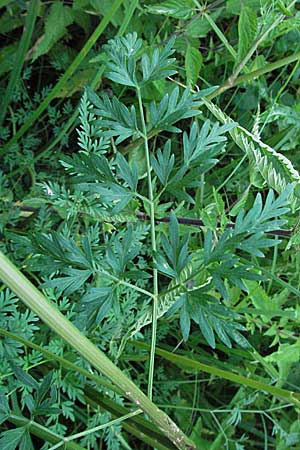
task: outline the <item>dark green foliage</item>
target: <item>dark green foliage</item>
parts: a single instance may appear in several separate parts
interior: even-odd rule
[[[299,286],[298,185],[299,107],[299,3],[231,0],[204,4],[187,0],[144,3],[124,0],[106,28],[56,95],[25,133],[17,134],[48,96],[75,59],[102,17],[107,17],[112,2],[88,0],[60,1],[40,2],[36,14],[36,23],[24,61],[17,61],[22,70],[11,96],[7,89],[29,9],[25,2],[1,2],[0,93],[8,99],[8,109],[0,130],[1,148],[0,193],[0,247],[61,311],[145,391],[149,369],[148,353],[133,342],[151,345],[153,316],[153,280],[158,272],[157,346],[188,359],[290,391],[290,402],[234,383],[213,375],[207,378],[158,356],[155,361],[153,398],[196,443],[197,448],[239,450],[251,448],[297,449],[300,430],[292,392],[299,392],[298,292]],[[53,444],[37,440],[29,424],[16,426],[10,421],[12,415],[32,420],[63,438],[102,424],[118,416],[113,410],[125,400],[105,386],[97,387],[100,397],[89,399],[86,392],[97,385],[81,373],[68,370],[14,339],[1,336],[0,402],[1,450],[48,448]],[[92,372],[92,368],[25,308],[8,289],[0,289],[0,328],[37,344]],[[83,436],[75,441],[82,449],[156,448],[157,429],[146,430],[137,422],[128,420]],[[161,448],[172,448],[166,438],[159,436]],[[131,430],[144,431],[148,441]],[[74,111],[81,96],[78,114]],[[294,60],[284,60],[295,52]],[[269,64],[284,61],[276,67]]]

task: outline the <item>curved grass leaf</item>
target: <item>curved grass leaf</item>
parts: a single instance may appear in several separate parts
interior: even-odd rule
[[[29,4],[28,11],[25,22],[24,32],[22,35],[16,56],[15,63],[11,72],[8,86],[5,92],[4,97],[1,102],[0,119],[0,123],[1,125],[5,116],[10,100],[12,96],[23,66],[25,59],[26,53],[29,47],[31,39],[34,29],[35,22],[39,11],[39,0],[31,0]],[[2,33],[5,31],[1,31]]]
[[[257,169],[269,187],[273,188],[276,192],[281,193],[287,186],[289,184],[295,181],[299,183],[300,179],[300,176],[298,172],[293,166],[291,162],[288,158],[261,141],[246,129],[238,125],[229,132],[234,142],[246,153],[250,160],[254,162]],[[228,116],[223,111],[210,101],[203,99],[203,102],[215,117],[224,124],[228,124],[233,123],[233,120]]]
[[[204,372],[230,381],[241,385],[250,387],[257,390],[263,391],[280,398],[283,398],[299,407],[300,403],[300,394],[269,384],[267,380],[257,380],[253,378],[252,373],[248,378],[242,375],[210,365],[202,363],[196,360],[167,351],[156,346],[156,354],[171,362],[177,366],[185,370],[190,371],[194,374],[196,372]],[[149,345],[143,342],[135,341],[130,341],[131,344],[149,351],[150,347]]]

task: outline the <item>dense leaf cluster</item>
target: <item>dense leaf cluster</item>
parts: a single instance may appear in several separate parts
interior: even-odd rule
[[[263,76],[270,61],[298,50],[299,7],[282,2],[252,1],[241,9],[241,2],[229,0],[221,7],[187,0],[169,0],[135,8],[134,2],[124,1],[118,13],[114,15],[102,46],[100,41],[73,66],[79,44],[72,41],[72,27],[88,37],[97,16],[111,14],[109,2],[78,0],[70,4],[60,1],[42,4],[28,18],[23,2],[4,2],[5,11],[0,18],[0,24],[8,44],[0,49],[0,76],[10,72],[15,51],[9,42],[14,27],[32,28],[35,41],[21,56],[17,71],[22,77],[0,85],[5,104],[0,116],[0,139],[4,143],[0,177],[0,246],[66,316],[144,390],[154,357],[153,342],[159,349],[155,362],[153,396],[202,449],[224,444],[227,449],[259,448],[263,440],[278,450],[297,448],[300,432],[291,394],[284,419],[278,414],[283,400],[265,396],[263,387],[284,388],[284,394],[298,389],[299,346],[296,325],[300,311],[294,300],[298,292],[298,235],[294,234],[285,249],[279,231],[296,227],[295,211],[299,209],[297,155],[288,153],[299,145],[297,63],[288,79]],[[87,375],[97,376],[88,364],[57,337],[6,288],[0,291],[0,420],[2,427],[0,447],[8,450],[48,448],[64,436],[101,425],[128,412],[128,406],[103,378],[100,386]],[[83,434],[77,441],[79,447],[118,449],[130,445],[134,448],[172,448],[170,442],[144,418],[140,422],[128,421]],[[73,67],[63,84],[43,86],[42,72],[45,62],[59,75]],[[237,391],[229,375],[262,382],[261,393],[250,394],[242,380]],[[211,368],[209,381],[196,373],[195,360]],[[32,423],[42,426],[43,443],[34,436]],[[73,113],[76,94],[84,88],[77,113]],[[31,95],[26,86],[35,82],[38,73],[38,90]],[[75,115],[79,120],[73,136],[69,130]],[[227,90],[242,83],[244,90],[229,94]],[[116,38],[110,39],[118,25],[122,30]],[[124,35],[125,22],[134,31]],[[223,369],[222,382],[214,381]],[[230,412],[219,421],[223,409]],[[215,104],[210,99],[222,93]],[[72,370],[63,363],[75,363]],[[288,82],[296,84],[290,92]],[[26,60],[31,63],[21,71]]]

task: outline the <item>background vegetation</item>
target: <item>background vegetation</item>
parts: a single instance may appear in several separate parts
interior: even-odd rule
[[[0,90],[1,100],[0,120],[1,160],[0,183],[0,339],[0,449],[175,449],[300,449],[299,401],[300,365],[299,317],[300,267],[298,222],[299,208],[299,146],[300,2],[280,0],[217,0],[211,3],[192,0],[148,1],[128,0],[21,1],[0,0]]]

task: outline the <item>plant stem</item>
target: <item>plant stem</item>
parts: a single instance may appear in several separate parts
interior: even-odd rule
[[[122,391],[112,384],[103,379],[99,376],[71,362],[67,359],[59,356],[40,346],[12,333],[6,330],[0,329],[0,335],[13,339],[27,347],[35,350],[46,356],[53,366],[54,360],[63,367],[71,370],[82,375],[88,379],[92,380],[96,384],[113,391],[122,396]],[[124,429],[135,435],[144,442],[150,444],[157,449],[166,450],[166,447],[162,444],[168,441],[166,437],[156,430],[154,426],[143,418],[139,416],[137,426],[134,421],[130,421],[123,425]],[[115,403],[109,398],[104,395],[97,398],[97,404],[109,412],[114,416],[124,416],[128,410]],[[99,394],[95,389],[91,397],[95,399]],[[155,434],[155,442],[151,440]],[[85,389],[91,389],[88,384]]]
[[[147,132],[143,108],[141,93],[140,88],[137,86],[137,92],[143,136],[144,139],[145,155],[147,171],[148,187],[148,194],[150,205],[150,216],[151,236],[151,240],[153,259],[153,264],[157,248],[156,246],[155,223],[155,212],[153,191],[151,173],[150,154],[149,150]],[[152,400],[153,385],[156,341],[157,325],[158,297],[158,274],[157,269],[153,268],[153,303],[152,326],[152,332],[151,345],[149,369],[148,388],[148,397]]]
[[[240,375],[217,367],[201,363],[199,361],[193,360],[184,356],[180,356],[160,348],[156,348],[156,353],[167,360],[180,367],[193,372],[195,371],[205,372],[241,385],[267,392],[277,397],[282,398],[290,402],[299,407],[300,403],[300,394],[291,391],[267,384],[267,383]],[[130,343],[138,347],[149,350],[149,345],[145,343],[137,341],[130,341]]]
[[[60,336],[80,354],[92,365],[110,379],[122,392],[125,396],[143,410],[166,436],[170,439],[177,448],[184,450],[192,450],[196,448],[192,442],[163,411],[159,410],[153,402],[96,346],[85,336],[61,313],[57,307],[44,296],[39,291],[8,259],[1,251],[0,253],[0,277],[7,286],[33,311],[55,332]]]
[[[259,72],[258,76],[267,72],[261,71],[270,65],[266,66],[262,69],[248,73],[238,78],[240,73],[244,68],[248,72],[246,65],[259,46],[268,35],[278,24],[284,20],[285,17],[282,13],[264,32],[259,35],[245,56],[240,62],[232,74],[224,84],[210,96],[208,96],[208,100],[210,100],[221,93],[237,84],[250,80],[254,78],[254,73]],[[289,6],[290,8],[296,2],[293,0]],[[286,62],[282,65],[288,64],[294,60]],[[275,67],[268,70],[267,71],[273,70],[278,67]],[[219,38],[221,38],[218,33]]]
[[[265,74],[273,71],[279,68],[287,65],[295,61],[300,60],[300,51],[293,54],[269,64],[266,64],[264,67],[240,76],[235,79],[231,77],[221,86],[215,91],[206,98],[209,100],[211,100],[227,90],[232,88],[238,85],[252,80]]]
[[[209,14],[205,13],[204,12],[203,16],[209,23],[212,28],[215,32],[226,48],[233,58],[235,61],[237,57],[237,53],[233,47],[232,47],[223,33],[217,25],[213,19]]]
[[[106,423],[86,430],[67,437],[64,437],[61,441],[50,448],[49,450],[54,450],[67,443],[73,440],[86,436],[86,435],[94,433],[107,427],[109,427],[122,422],[123,421],[136,415],[141,413],[143,411],[139,410],[135,410],[135,411],[129,413],[121,417],[112,420]]]
[[[262,34],[258,36],[249,50],[242,60],[240,62],[233,73],[229,79],[229,83],[233,83],[236,79],[240,73],[245,67],[248,62],[257,49],[258,47],[272,30],[285,18],[282,14],[281,16],[276,19]]]
[[[55,444],[63,442],[64,438],[57,434],[40,424],[32,420],[30,420],[22,416],[12,414],[6,419],[10,422],[14,424],[18,427],[26,426],[32,434],[48,442]],[[76,450],[86,450],[81,446],[72,442],[65,442],[65,449]]]
[[[100,269],[100,273],[101,273],[111,279],[120,284],[128,287],[138,292],[154,299],[154,294],[144,289],[125,281],[120,279],[117,277],[102,269]]]
[[[137,415],[123,422],[122,428],[127,432],[134,436],[143,442],[149,445],[149,448],[153,448],[157,450],[174,450],[173,444],[164,436],[155,429],[152,424],[139,415]],[[106,411],[110,412],[113,417],[118,417],[123,416],[129,412],[127,408],[116,403],[107,397],[97,397],[97,391],[89,386],[85,390],[85,397],[86,403],[94,409],[104,408]]]

